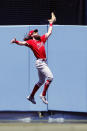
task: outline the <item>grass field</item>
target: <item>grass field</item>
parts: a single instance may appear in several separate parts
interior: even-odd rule
[[[47,124],[43,123],[35,123],[37,124],[33,123],[28,123],[30,124],[26,123],[28,124],[24,123],[0,123],[0,131],[87,131],[87,124],[49,124],[45,123]]]

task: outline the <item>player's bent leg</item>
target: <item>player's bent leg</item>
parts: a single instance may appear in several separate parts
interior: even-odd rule
[[[42,94],[44,96],[46,96],[46,91],[47,93],[48,88],[53,80],[53,75],[49,68],[47,66],[46,70],[45,74],[46,72],[47,81],[45,83],[44,88]]]
[[[46,93],[48,89],[48,88],[53,80],[53,75],[49,68],[48,67],[47,65],[44,70],[45,76],[47,77],[47,81],[45,83],[43,91],[40,95],[40,97],[45,104],[48,104],[48,100],[47,102],[45,95],[46,97]]]
[[[48,66],[46,62],[40,62],[41,64],[41,67],[39,63],[39,66],[36,65],[36,66],[38,70],[39,79],[40,81],[45,80],[46,77],[47,79],[47,80],[45,84],[43,92],[40,94],[40,97],[45,104],[49,104],[48,103],[45,97],[46,95],[47,90],[49,86],[53,79],[53,75]]]

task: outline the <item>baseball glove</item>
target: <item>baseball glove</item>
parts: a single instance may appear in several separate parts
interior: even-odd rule
[[[51,19],[47,20],[50,22],[48,23],[52,23],[56,22],[56,17],[54,13],[52,11],[51,15]]]

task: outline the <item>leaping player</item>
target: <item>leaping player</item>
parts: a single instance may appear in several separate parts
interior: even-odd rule
[[[44,88],[42,94],[41,92],[40,97],[45,104],[48,104],[48,101],[46,99],[46,94],[47,90],[53,79],[53,75],[46,62],[46,58],[45,43],[48,38],[51,34],[52,32],[53,24],[56,20],[56,18],[53,12],[51,14],[51,19],[47,21],[49,21],[49,28],[47,33],[41,36],[38,33],[38,29],[32,30],[28,33],[27,37],[24,38],[24,41],[19,41],[15,39],[17,38],[12,39],[11,42],[12,43],[16,43],[17,45],[26,46],[30,48],[31,48],[31,49],[33,52],[36,58],[36,67],[38,71],[39,80],[35,85],[31,93],[31,94],[26,98],[34,104],[36,104],[35,97],[34,99],[35,94],[40,87],[44,84]]]

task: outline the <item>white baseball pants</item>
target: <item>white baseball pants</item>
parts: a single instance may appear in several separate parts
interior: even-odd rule
[[[44,84],[45,80],[46,79],[50,81],[50,83],[53,79],[53,75],[48,66],[46,62],[47,61],[45,61],[42,59],[37,59],[36,62],[36,67],[38,71],[39,81],[37,84],[39,85],[37,86],[40,86]]]

